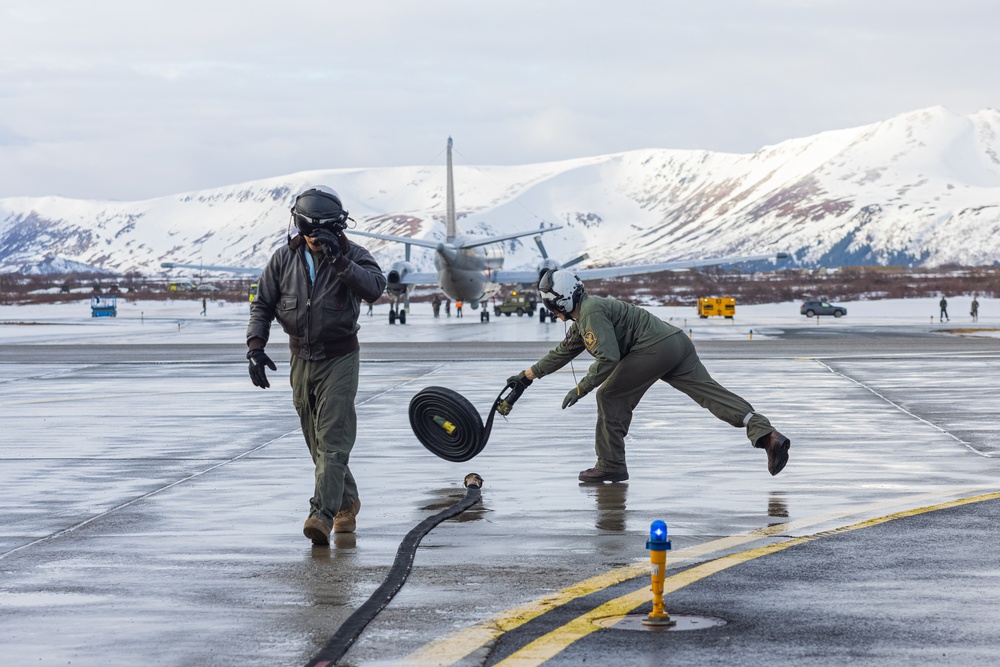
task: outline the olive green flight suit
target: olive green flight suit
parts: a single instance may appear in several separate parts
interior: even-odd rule
[[[361,299],[373,302],[379,298],[386,285],[386,279],[374,258],[362,246],[351,243],[346,252],[332,262],[320,252],[310,250],[304,237],[297,235],[275,252],[261,276],[256,300],[251,304],[251,316],[247,331],[247,347],[261,349],[268,343],[272,320],[277,319],[289,337],[292,398],[315,469],[314,493],[310,501],[310,517],[319,517],[330,527],[340,509],[351,507],[359,498],[357,484],[347,464],[356,439],[357,421],[354,403],[358,388],[360,362],[358,336]]]
[[[328,525],[332,525],[338,508],[350,508],[359,497],[357,484],[348,466],[350,454],[356,439],[357,422],[355,404],[359,381],[359,350],[335,358],[317,361],[304,360],[294,354],[290,359],[290,381],[293,391],[292,401],[299,417],[303,435],[315,466],[315,481],[314,494],[310,500],[310,516],[318,516]]]
[[[749,403],[714,380],[701,362],[691,341],[676,327],[631,304],[613,299],[584,295],[579,305],[577,321],[572,324],[565,339],[530,369],[535,376],[542,377],[561,368],[585,349],[596,359],[576,388],[582,396],[599,387],[596,397],[598,412],[595,439],[598,469],[612,473],[627,472],[624,439],[628,432],[634,410],[647,390],[659,379],[686,394],[721,420],[735,427],[744,427],[752,444],[775,430],[764,416],[755,412]]]

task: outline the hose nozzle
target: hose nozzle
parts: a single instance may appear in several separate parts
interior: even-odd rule
[[[457,428],[453,423],[440,416],[434,416],[433,421],[450,435],[454,434],[454,433]]]
[[[475,473],[471,473],[466,475],[463,481],[463,485],[467,488],[475,488],[479,489],[483,487],[484,482],[483,478],[479,475]]]
[[[506,395],[501,395],[496,404],[495,409],[500,415],[505,417],[509,415],[512,410],[513,406],[524,392],[524,387],[513,383],[508,385],[505,389],[509,389]]]

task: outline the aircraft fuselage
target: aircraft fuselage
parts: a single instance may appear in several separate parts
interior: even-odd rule
[[[466,302],[473,308],[478,307],[479,303],[495,295],[501,286],[491,280],[491,272],[502,268],[504,256],[501,245],[486,245],[467,248],[459,248],[439,243],[434,260],[440,286],[447,296],[454,300]],[[465,237],[459,237],[454,240],[459,244],[463,241]]]

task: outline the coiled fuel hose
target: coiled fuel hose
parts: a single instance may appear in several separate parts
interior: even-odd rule
[[[485,427],[478,412],[469,401],[455,391],[442,387],[431,386],[420,391],[410,400],[409,417],[415,435],[426,448],[441,458],[454,462],[466,462],[481,452],[489,438],[496,413],[506,416],[523,391],[523,386],[512,383],[504,387],[491,407]],[[407,534],[400,545],[387,578],[365,603],[346,620],[321,650],[307,663],[307,667],[326,667],[337,664],[367,625],[388,604],[404,583],[411,569],[417,548],[422,538],[439,523],[464,511],[480,500],[483,480],[477,473],[467,474],[463,482],[467,490],[465,498],[446,509],[422,521]]]
[[[451,506],[432,516],[425,519],[411,530],[404,538],[397,551],[394,561],[384,582],[340,627],[323,648],[307,663],[307,667],[326,667],[337,664],[368,624],[391,600],[403,585],[412,567],[416,550],[421,540],[438,524],[465,511],[481,500],[482,479],[478,474],[472,473],[465,476],[463,483],[467,490],[465,497]]]
[[[491,407],[487,421],[484,427],[480,414],[470,402],[460,394],[448,388],[436,386],[427,387],[414,395],[409,404],[409,418],[413,432],[424,447],[439,457],[452,462],[466,462],[480,453],[485,446],[491,432],[494,418],[498,412],[505,417],[523,392],[523,387],[511,382],[499,394]]]

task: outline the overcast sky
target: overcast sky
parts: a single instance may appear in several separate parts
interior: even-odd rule
[[[458,161],[467,164],[524,164],[648,148],[679,148],[747,152],[790,138],[875,122],[908,111],[940,104],[962,115],[1000,104],[1000,4],[991,0],[730,0],[726,2],[523,0],[281,0],[4,0],[0,6],[0,197],[56,195],[94,199],[142,199],[320,168],[420,165],[439,162],[448,135],[454,136]]]

